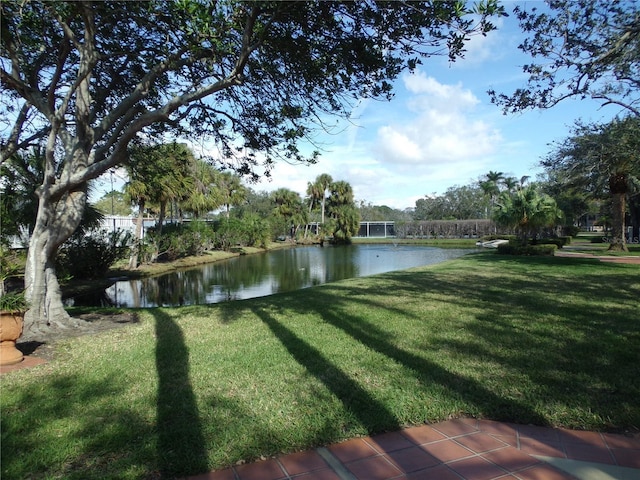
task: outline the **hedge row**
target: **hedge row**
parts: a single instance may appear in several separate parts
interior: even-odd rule
[[[497,250],[499,254],[512,255],[542,256],[553,256],[558,248],[557,244],[519,245],[512,243],[498,245]]]
[[[572,240],[572,236],[559,236],[561,237],[551,238],[539,239],[532,242],[532,244],[537,245],[547,245],[552,244],[557,246],[557,248],[561,248],[566,245],[570,244]]]

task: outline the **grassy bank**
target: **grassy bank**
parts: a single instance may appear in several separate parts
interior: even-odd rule
[[[2,434],[2,478],[147,478],[195,474],[238,462],[333,442],[350,437],[465,415],[524,423],[604,430],[640,427],[640,324],[638,318],[639,266],[602,263],[580,258],[505,258],[490,252],[472,255],[440,265],[339,282],[287,294],[215,305],[139,311],[140,323],[96,336],[69,339],[58,344],[57,360],[47,365],[1,376]]]

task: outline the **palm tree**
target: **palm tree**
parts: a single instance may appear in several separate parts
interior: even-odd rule
[[[322,222],[324,225],[325,219],[326,192],[329,188],[333,182],[332,177],[328,174],[321,174],[316,178],[315,183],[319,192],[321,192],[320,199],[321,197],[321,224]]]
[[[225,211],[227,219],[230,217],[230,207],[233,206],[240,205],[247,197],[248,192],[245,186],[242,185],[240,177],[230,172],[221,172],[216,179],[216,185],[219,191],[219,197],[221,202],[225,207]]]
[[[489,212],[493,210],[495,197],[499,194],[499,189],[497,184],[493,182],[487,180],[485,181],[480,181],[479,186],[481,189],[486,200],[485,207],[485,218],[489,218]]]
[[[497,202],[493,217],[497,224],[516,229],[522,241],[526,246],[529,236],[535,237],[544,228],[556,225],[562,215],[556,204],[555,200],[547,195],[538,192],[536,185],[530,185],[525,187],[517,189],[513,192],[506,191],[501,194]]]
[[[280,188],[272,193],[272,198],[275,204],[274,215],[282,219],[286,225],[290,229],[289,234],[293,239],[301,224],[306,224],[308,220],[308,215],[299,194],[286,188]]]
[[[191,174],[193,180],[192,189],[186,197],[182,199],[181,204],[182,209],[193,214],[197,218],[207,213],[220,207],[223,203],[221,192],[217,185],[220,174],[211,164],[201,159],[197,159],[192,163]]]
[[[610,198],[612,206],[612,239],[609,250],[627,251],[625,235],[625,223],[627,195],[633,192],[633,184],[640,180],[640,117],[629,116],[622,119],[616,119],[607,124],[595,124],[589,125],[577,124],[573,135],[560,144],[541,164],[550,171],[561,173],[567,180],[566,188],[581,190],[596,198]]]
[[[483,192],[485,196],[489,201],[489,208],[485,210],[485,216],[488,217],[489,215],[489,211],[492,211],[494,207],[496,198],[500,193],[499,183],[505,178],[503,172],[498,172],[490,171],[485,176],[484,180],[479,180],[479,185]]]
[[[505,177],[502,179],[502,183],[507,191],[510,192],[514,191],[517,188],[521,186],[521,185],[517,178],[512,176],[510,177]]]
[[[143,221],[145,208],[151,203],[159,205],[160,214],[157,220],[158,231],[162,229],[167,202],[183,197],[189,190],[192,181],[189,170],[194,158],[192,153],[185,145],[173,142],[169,144],[149,145],[136,146],[130,149],[127,164],[129,181],[125,186],[125,192],[128,197],[138,208],[138,215],[134,247],[131,252],[130,263],[131,268],[137,267],[138,257],[138,249],[143,233]]]
[[[160,207],[158,219],[156,225],[158,232],[161,233],[166,213],[166,208],[167,204],[180,200],[186,197],[193,187],[194,179],[191,173],[192,166],[195,161],[195,157],[189,148],[184,144],[180,144],[174,143],[159,146],[159,152],[165,159],[170,168],[172,173],[168,175],[164,175],[158,179],[159,183],[156,187],[160,187],[154,199],[158,202]]]
[[[306,193],[308,201],[308,213],[311,221],[311,214],[315,207],[319,204],[324,200],[324,190],[321,189],[320,185],[317,181],[315,182],[307,182],[307,188]],[[304,234],[306,239],[308,233],[308,229],[309,225],[307,224],[305,227],[305,232]]]
[[[308,210],[310,214],[316,206],[321,203],[324,196],[324,191],[320,190],[320,185],[316,182],[307,182],[307,188],[306,193],[309,205]]]
[[[504,174],[503,172],[499,172],[489,171],[485,176],[487,181],[492,182],[497,185],[498,184],[504,179]]]
[[[358,231],[360,219],[359,211],[355,203],[353,192],[351,185],[344,181],[332,182],[329,188],[330,194],[327,200],[327,208],[328,214],[331,219],[332,234],[335,242],[350,242],[351,239]]]
[[[10,236],[18,236],[23,243],[28,244],[28,237],[33,231],[35,225],[38,206],[38,197],[36,193],[36,187],[42,183],[44,176],[44,149],[40,147],[34,147],[31,151],[14,154],[0,165],[0,176],[3,180],[0,184],[0,234],[5,241]],[[104,214],[92,204],[87,204],[82,213],[82,218],[77,230],[85,231],[99,227]],[[91,182],[83,186],[87,192],[91,191]]]

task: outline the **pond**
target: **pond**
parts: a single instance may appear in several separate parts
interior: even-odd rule
[[[384,244],[368,245],[330,246],[328,247],[310,246],[276,250],[260,254],[248,255],[148,278],[118,281],[104,291],[94,294],[79,296],[67,301],[67,305],[84,306],[107,306],[139,308],[213,303],[266,296],[274,293],[291,291],[335,281],[438,263],[470,253],[470,249],[446,249],[421,246]]]

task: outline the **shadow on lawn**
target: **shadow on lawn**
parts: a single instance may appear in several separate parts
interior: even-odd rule
[[[295,330],[295,313],[307,314],[316,310],[325,322],[344,332],[356,341],[406,367],[425,387],[438,386],[452,399],[458,399],[469,405],[469,411],[496,420],[545,425],[569,422],[573,427],[602,428],[603,421],[610,423],[612,429],[636,424],[640,416],[634,400],[640,392],[637,348],[640,341],[640,328],[637,321],[637,271],[617,265],[603,266],[590,260],[524,258],[528,268],[514,276],[484,275],[482,267],[450,272],[425,270],[388,273],[365,281],[354,280],[283,295],[278,311],[266,300],[257,303],[252,309],[269,327],[300,364],[326,384],[372,433],[397,427],[401,422],[389,409],[372,401],[370,394],[306,342]],[[418,304],[456,303],[464,305],[463,311],[450,310],[465,315],[465,319],[445,318],[441,321],[458,322],[465,335],[449,338],[440,336],[436,325],[425,318],[425,328],[431,330],[424,340],[410,339],[410,347],[398,346],[393,337],[393,329],[378,320],[370,321],[371,307],[391,325],[394,320],[421,321],[422,310],[405,305],[407,299]],[[516,386],[503,383],[497,388],[482,381],[486,376],[478,365],[499,365],[499,370],[513,376]],[[439,354],[461,359],[478,374],[458,373],[437,360]],[[588,307],[596,294],[608,299],[606,311],[595,311]],[[487,266],[509,268],[512,259],[488,260]],[[379,419],[360,411],[364,404],[379,409]],[[576,301],[563,302],[563,291],[568,296],[581,296]],[[547,411],[545,403],[561,405]],[[370,313],[359,314],[358,303]],[[578,274],[566,274],[566,268],[576,269]],[[563,408],[574,409],[564,418]],[[601,275],[605,267],[612,275]],[[559,413],[557,417],[548,416],[550,412]],[[394,303],[394,296],[404,300]]]
[[[138,469],[147,470],[147,465],[153,465],[154,451],[145,439],[153,436],[152,427],[146,420],[128,409],[117,406],[109,399],[126,394],[128,386],[120,376],[110,376],[89,381],[78,373],[62,373],[52,377],[42,377],[23,385],[17,398],[3,402],[2,409],[0,477],[4,480],[32,478],[62,478],[72,480],[122,477],[119,473]],[[131,455],[135,451],[135,460]]]
[[[155,425],[128,408],[110,399],[127,395],[131,387],[126,374],[88,381],[81,373],[56,374],[24,386],[17,401],[2,405],[2,440],[1,477],[8,480],[50,475],[66,479],[133,478],[136,471],[157,479],[156,472],[163,478],[172,478],[187,471],[198,473],[208,471],[208,459],[195,397],[189,378],[189,354],[182,331],[172,318],[159,310],[154,310],[156,335],[155,357],[158,381],[157,401],[157,415]],[[59,451],[52,447],[64,436],[63,449]],[[58,423],[65,429],[55,430]]]
[[[398,430],[401,426],[394,414],[329,360],[323,356],[321,352],[310,345],[277,320],[274,316],[261,309],[256,309],[255,314],[263,320],[274,334],[296,360],[300,364],[311,374],[324,384],[343,404],[346,409],[369,431],[384,429]]]
[[[446,391],[448,395],[470,405],[485,416],[492,417],[501,416],[503,420],[507,420],[546,425],[547,421],[537,412],[525,404],[512,399],[501,397],[474,379],[453,372],[415,353],[405,350],[394,345],[388,332],[380,329],[374,324],[356,315],[345,314],[335,300],[327,296],[324,301],[333,302],[334,308],[323,310],[323,320],[344,332],[363,345],[382,354],[407,368],[427,389],[434,385]],[[402,422],[383,406],[365,400],[370,395],[354,381],[353,394],[344,396],[338,395],[346,407],[358,413],[363,425],[372,433],[400,428]],[[314,364],[317,360],[315,352],[309,352],[310,346],[290,332],[273,317],[269,317],[262,312],[255,312],[265,321],[296,359],[325,383],[327,387],[333,391],[339,389],[338,384],[346,374],[318,376],[314,371],[323,372],[322,366]],[[307,301],[297,306],[302,311],[308,311],[310,306]],[[307,350],[304,354],[294,353],[299,350]],[[321,297],[313,301],[324,303]],[[449,412],[454,415],[460,412]],[[280,332],[288,332],[285,336]]]
[[[177,465],[189,465],[190,470],[196,472],[208,471],[208,460],[201,422],[195,396],[189,376],[189,353],[182,330],[170,316],[157,309],[152,312],[155,318],[156,338],[156,365],[158,377],[157,414],[158,444],[157,454],[162,477],[172,477],[177,473],[175,469]]]

